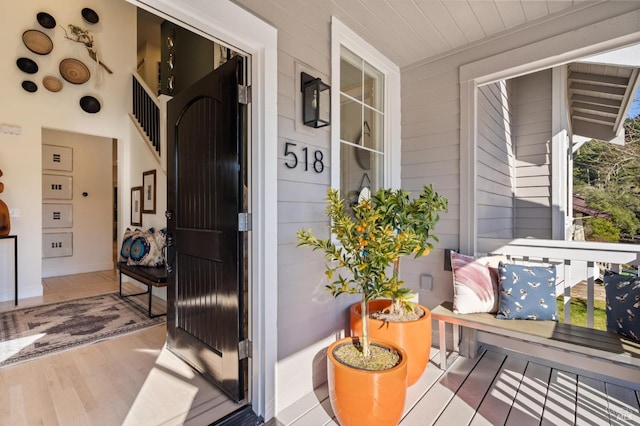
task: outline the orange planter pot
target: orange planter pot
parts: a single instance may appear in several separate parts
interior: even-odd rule
[[[371,343],[386,347],[390,347],[398,352],[401,357],[400,363],[391,369],[380,371],[370,371],[348,366],[337,360],[334,355],[334,350],[341,345],[352,344],[352,338],[344,338],[330,345],[327,354],[328,381],[329,395],[332,408],[337,419],[341,426],[369,425],[384,426],[389,425],[397,426],[402,416],[405,403],[407,383],[407,354],[400,348],[377,339],[371,339]]]
[[[416,305],[423,309],[425,313],[420,319],[406,322],[386,322],[369,318],[369,337],[392,343],[404,349],[408,357],[408,374],[407,380],[408,386],[415,384],[424,372],[429,361],[432,338],[431,311],[421,305]],[[350,327],[352,336],[358,336],[362,328],[362,320],[360,302],[350,306]],[[381,299],[369,301],[369,312],[383,310],[391,305],[391,301]]]

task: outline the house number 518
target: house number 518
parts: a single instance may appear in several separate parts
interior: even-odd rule
[[[284,146],[284,156],[288,158],[284,165],[291,170],[298,167],[299,161],[297,152],[301,151],[303,158],[300,162],[304,165],[304,171],[309,171],[309,149],[306,147],[300,150],[294,149],[297,145],[296,143],[286,142]],[[317,173],[322,173],[324,169],[323,154],[321,150],[315,150],[313,153],[312,163],[311,163],[313,170]]]

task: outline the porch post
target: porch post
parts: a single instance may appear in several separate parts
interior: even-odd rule
[[[572,190],[569,177],[572,173],[568,168],[570,164],[569,157],[571,152],[568,145],[569,133],[568,119],[569,113],[568,108],[567,83],[568,73],[566,64],[552,68],[552,108],[551,175],[551,199],[552,239],[559,240],[567,240],[570,234],[570,224],[568,214]]]
[[[459,203],[460,207],[459,215],[460,219],[459,252],[471,255],[476,254],[477,242],[476,215],[476,165],[477,145],[476,141],[477,129],[477,82],[473,80],[460,81],[460,199]]]

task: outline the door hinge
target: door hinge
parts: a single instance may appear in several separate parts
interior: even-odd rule
[[[252,343],[250,340],[246,339],[247,340],[240,341],[239,344],[238,348],[239,352],[239,360],[242,360],[248,358],[252,358]]]
[[[238,85],[238,102],[241,104],[247,105],[247,104],[251,103],[251,86],[242,85]]]
[[[252,218],[251,213],[244,212],[238,214],[238,227],[240,232],[246,232],[251,231],[252,227]]]

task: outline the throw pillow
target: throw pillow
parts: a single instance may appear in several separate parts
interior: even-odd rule
[[[163,249],[166,245],[166,240],[167,228],[162,228],[162,229],[155,231],[154,234],[157,244],[160,249]]]
[[[138,228],[134,232],[129,228],[127,228],[124,234],[122,244],[119,255],[119,262],[127,262],[130,255],[130,250],[132,241],[135,234],[141,232]]]
[[[555,265],[543,266],[538,266],[507,264],[501,262],[499,266],[500,276],[500,296],[499,309],[496,317],[500,319],[515,319],[548,320],[557,321],[558,316],[555,292],[556,270]]]
[[[485,312],[496,313],[498,306],[498,292],[499,276],[496,269],[500,261],[505,259],[504,256],[490,256],[478,258],[464,255],[451,251],[451,261],[454,285],[454,312],[460,314]],[[495,269],[492,274],[491,268]]]
[[[606,300],[607,330],[618,333],[640,342],[640,277],[635,277],[622,275],[609,271],[605,271],[604,275],[605,295]]]
[[[134,266],[161,267],[164,265],[164,261],[162,253],[162,249],[158,244],[156,238],[155,233],[141,232],[133,236],[131,243],[129,257],[127,261],[127,265]]]

